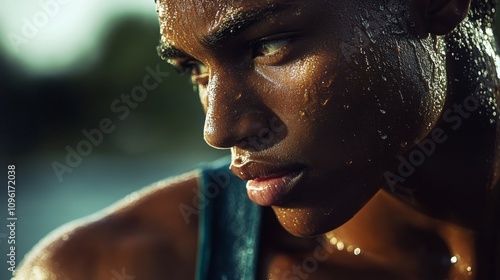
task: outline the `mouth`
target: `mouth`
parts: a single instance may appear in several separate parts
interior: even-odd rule
[[[304,173],[304,167],[295,165],[280,167],[271,164],[260,162],[247,162],[246,164],[239,166],[231,165],[231,170],[235,175],[244,180],[247,180],[246,188],[248,197],[254,202],[262,206],[269,206],[278,205],[284,202],[287,196],[298,184]]]

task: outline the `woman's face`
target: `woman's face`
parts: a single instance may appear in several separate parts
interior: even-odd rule
[[[383,173],[397,168],[396,155],[414,145],[415,139],[422,139],[434,126],[443,106],[446,83],[442,42],[437,38],[415,39],[407,30],[413,25],[411,10],[399,1],[360,1],[212,0],[161,0],[158,5],[164,56],[173,64],[192,73],[206,114],[204,138],[213,147],[231,149],[232,157],[231,171],[243,179],[248,180],[247,191],[251,200],[265,206],[272,206],[283,226],[293,235],[310,236],[330,230],[347,221],[384,185]]]

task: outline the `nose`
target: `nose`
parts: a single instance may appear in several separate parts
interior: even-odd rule
[[[247,78],[240,74],[232,75],[229,73],[221,74],[212,74],[206,88],[207,108],[204,129],[204,139],[210,146],[220,149],[227,149],[236,146],[247,149],[254,149],[261,150],[266,148],[270,143],[263,141],[259,141],[259,137],[265,139],[266,135],[269,131],[269,121],[272,117],[266,107],[260,100],[257,92],[253,91],[246,81]]]

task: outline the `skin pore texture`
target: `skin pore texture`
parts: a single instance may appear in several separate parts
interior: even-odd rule
[[[161,34],[159,50],[161,57],[181,71],[191,75],[206,114],[204,137],[210,146],[231,151],[231,172],[247,182],[248,198],[263,206],[256,279],[283,280],[313,279],[425,279],[500,279],[500,209],[498,119],[499,66],[491,25],[494,3],[490,0],[329,0],[290,1],[284,0],[156,0]],[[70,279],[75,280],[110,280],[120,271],[137,279],[193,279],[198,253],[198,215],[187,223],[179,211],[179,205],[192,203],[197,197],[201,174],[195,171],[156,184],[91,217],[63,227],[42,240],[25,258],[16,273],[16,280]]]
[[[189,57],[172,57],[173,64],[199,63],[207,67],[209,71],[197,77],[201,98],[206,110],[205,137],[207,143],[217,148],[232,148],[232,170],[241,177],[239,166],[245,165],[256,173],[267,164],[288,170],[300,170],[302,174],[297,185],[273,208],[282,224],[290,233],[300,236],[312,236],[342,225],[356,213],[383,186],[383,171],[394,169],[396,156],[429,133],[437,121],[445,100],[446,82],[442,39],[431,36],[425,39],[410,38],[404,21],[409,19],[408,8],[396,1],[383,6],[376,2],[358,1],[242,1],[166,1],[158,5],[164,45],[184,53]],[[279,123],[280,132],[262,136],[272,122]],[[248,137],[264,138],[258,145],[248,145]],[[194,11],[192,16],[175,17],[180,11]],[[216,36],[226,25],[232,28],[222,36]],[[231,25],[235,18],[242,18],[241,27]],[[364,11],[360,16],[354,17],[349,13]]]
[[[311,237],[327,232],[373,252],[384,252],[385,257],[365,255],[368,263],[392,271],[410,270],[419,279],[442,279],[451,270],[451,277],[471,277],[475,259],[476,241],[485,211],[486,188],[494,189],[496,179],[493,164],[499,150],[487,139],[475,156],[466,151],[463,158],[455,159],[452,150],[465,148],[464,143],[478,145],[465,133],[480,133],[494,140],[496,133],[496,73],[482,75],[487,85],[467,84],[466,74],[456,76],[453,68],[463,65],[495,67],[496,55],[491,46],[484,51],[484,62],[469,61],[459,53],[449,52],[458,46],[448,43],[449,35],[466,16],[469,10],[470,1],[251,1],[183,1],[158,1],[161,36],[160,52],[164,59],[182,71],[188,72],[197,86],[206,115],[204,134],[206,142],[215,148],[231,149],[232,159],[231,169],[236,176],[250,181],[247,185],[248,195],[254,202],[272,208],[278,221],[287,232],[300,237]],[[475,43],[491,44],[491,31],[475,37],[456,38],[460,49]],[[477,130],[471,130],[470,114],[475,112],[484,115],[475,119],[482,123]],[[477,28],[467,19],[452,36],[458,36],[467,28]],[[415,258],[415,250],[430,251]],[[451,267],[456,261],[459,255],[463,265]],[[456,142],[457,134],[465,140]],[[470,99],[465,98],[472,93],[477,95]],[[405,158],[410,165],[402,166]],[[454,133],[461,126],[462,132]],[[454,162],[442,162],[453,158]]]

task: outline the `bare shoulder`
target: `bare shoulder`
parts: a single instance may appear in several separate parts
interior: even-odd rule
[[[169,279],[192,279],[196,259],[198,219],[197,215],[186,216],[182,211],[182,206],[189,205],[195,200],[199,181],[199,171],[193,171],[182,175],[162,181],[130,195],[114,205],[89,217],[65,225],[51,233],[36,246],[25,258],[16,273],[15,280],[28,279],[34,280],[49,279],[68,279],[72,280],[87,279],[165,279],[167,273]]]

